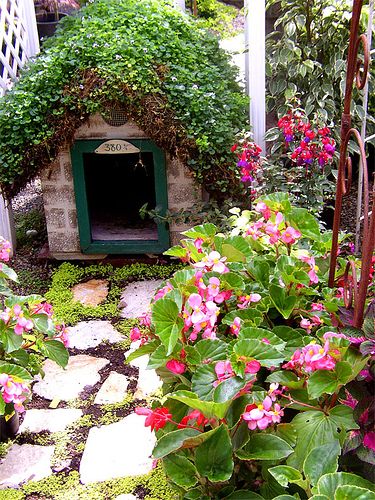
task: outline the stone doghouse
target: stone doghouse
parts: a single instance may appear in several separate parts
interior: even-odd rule
[[[202,198],[202,189],[196,185],[186,167],[178,160],[159,148],[135,123],[117,115],[105,119],[99,114],[95,114],[76,130],[73,143],[62,148],[56,160],[42,171],[41,178],[50,254],[57,259],[88,259],[113,254],[160,253],[179,241],[180,234],[186,227],[157,223],[148,217],[142,219],[140,209],[147,204],[148,209],[158,208],[162,215],[166,210],[177,210],[190,207]]]

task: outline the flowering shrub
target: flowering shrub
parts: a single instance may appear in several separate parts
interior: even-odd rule
[[[317,214],[321,211],[324,203],[332,197],[335,187],[334,179],[331,174],[334,161],[335,149],[335,141],[331,136],[331,129],[318,121],[313,122],[307,118],[305,111],[298,106],[298,101],[294,100],[290,105],[287,113],[278,120],[278,126],[267,131],[267,140],[275,140],[271,155],[263,165],[263,172],[264,180],[262,188],[265,193],[273,193],[275,189],[289,192],[293,203],[304,208],[308,208]]]
[[[165,253],[182,259],[189,266],[177,272],[156,294],[150,312],[133,334],[141,345],[127,360],[146,354],[150,354],[149,367],[156,369],[163,381],[164,396],[152,409],[138,408],[137,413],[146,416],[146,424],[156,431],[157,441],[153,454],[156,459],[162,459],[166,474],[184,499],[218,498],[235,499],[266,498],[304,498],[314,495],[320,498],[352,498],[355,493],[363,493],[365,498],[373,498],[373,484],[358,475],[338,471],[340,461],[347,456],[364,467],[355,469],[366,476],[366,464],[374,462],[374,436],[370,426],[372,419],[368,400],[357,413],[356,395],[373,392],[373,349],[362,349],[371,339],[371,331],[353,329],[342,312],[342,294],[326,286],[329,263],[330,233],[321,233],[316,219],[305,209],[292,207],[286,194],[277,193],[258,199],[254,211],[233,210],[232,229],[228,234],[218,233],[214,224],[203,224],[185,232],[186,239]],[[338,279],[342,274],[343,263],[339,257]],[[355,455],[356,445],[367,452]]]
[[[3,308],[0,312],[0,415],[4,415],[7,420],[13,415],[14,411],[24,412],[24,403],[31,398],[30,384],[35,374],[42,374],[42,361],[46,358],[51,359],[64,368],[68,361],[68,353],[66,349],[68,341],[67,335],[64,325],[56,324],[54,320],[52,307],[41,297],[37,295],[23,296],[15,296],[8,285],[8,280],[17,281],[17,275],[5,262],[9,262],[10,244],[5,240],[0,238],[0,292],[3,298]]]

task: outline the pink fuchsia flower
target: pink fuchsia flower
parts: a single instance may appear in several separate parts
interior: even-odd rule
[[[210,254],[205,256],[201,261],[194,264],[193,266],[197,268],[203,268],[207,270],[216,272],[222,274],[228,272],[229,270],[224,263],[226,261],[226,257],[221,257],[220,253],[216,251],[212,251]]]
[[[369,432],[368,432],[364,435],[363,444],[365,447],[375,451],[375,432],[371,431]]]
[[[152,431],[157,430],[164,428],[167,423],[171,420],[172,416],[169,412],[168,408],[165,407],[157,408],[153,410],[143,407],[137,407],[134,412],[138,415],[142,415],[146,416],[145,427],[150,426]]]
[[[237,337],[239,333],[241,325],[241,321],[239,317],[235,317],[233,322],[231,326],[230,325],[230,330],[233,335]]]
[[[311,306],[311,311],[323,311],[325,310],[325,306],[323,304],[319,303],[312,303]]]
[[[301,236],[301,233],[297,230],[292,227],[288,226],[284,232],[282,232],[280,239],[286,244],[290,245],[295,243]]]
[[[0,238],[0,260],[7,262],[10,260],[11,246],[10,242],[1,237]]]
[[[273,400],[267,395],[261,404],[252,404],[247,406],[244,413],[242,415],[242,419],[247,421],[249,430],[253,430],[257,429],[263,430],[274,423],[279,423],[283,415],[283,411],[279,404],[275,403],[273,409],[272,406]]]
[[[130,331],[130,338],[131,342],[137,341],[137,340],[141,339],[141,332],[139,328],[137,327],[132,327]]]
[[[263,218],[267,221],[271,216],[271,209],[263,202],[258,202],[255,207],[255,211],[262,214]]]
[[[170,371],[175,374],[181,374],[185,372],[186,370],[186,365],[178,360],[172,359],[173,360],[169,360],[166,364],[166,368]]]
[[[238,298],[239,302],[238,304],[238,308],[243,309],[247,308],[250,303],[256,303],[260,301],[262,297],[258,294],[256,293],[252,293],[245,296],[241,296]]]

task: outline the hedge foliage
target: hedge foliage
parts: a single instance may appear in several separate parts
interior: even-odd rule
[[[217,38],[202,28],[190,17],[173,8],[166,3],[154,0],[97,0],[86,5],[75,15],[64,18],[55,36],[45,42],[41,53],[29,66],[13,89],[2,100],[0,114],[0,187],[9,197],[16,193],[58,154],[59,148],[64,142],[73,140],[74,132],[93,112],[105,113],[108,107],[121,106],[136,123],[160,146],[188,163],[196,178],[214,192],[225,192],[237,185],[235,169],[229,150],[235,133],[246,125],[247,113],[247,100],[236,81],[236,70],[230,65],[229,58],[219,47]]]

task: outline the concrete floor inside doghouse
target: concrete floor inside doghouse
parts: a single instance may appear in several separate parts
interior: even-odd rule
[[[83,157],[87,197],[91,229],[91,236],[93,241],[111,241],[132,240],[137,241],[158,240],[157,224],[150,219],[142,219],[139,213],[140,208],[146,203],[150,209],[155,207],[156,203],[155,188],[154,161],[152,152],[145,152],[140,154],[108,154],[84,153]]]

